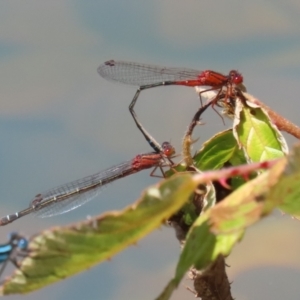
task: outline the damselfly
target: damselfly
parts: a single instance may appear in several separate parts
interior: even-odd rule
[[[130,113],[132,115],[137,126],[153,149],[158,153],[162,150],[160,144],[147,132],[138,119],[134,110],[134,107],[141,91],[147,89],[161,86],[174,85],[178,85],[192,87],[207,86],[207,89],[200,91],[199,94],[202,107],[201,93],[213,90],[217,91],[217,94],[212,101],[212,105],[217,104],[220,94],[225,86],[226,92],[225,99],[230,98],[232,94],[234,85],[238,85],[243,83],[243,77],[237,70],[231,70],[227,76],[214,71],[209,70],[201,71],[184,68],[174,68],[157,66],[131,62],[109,60],[98,67],[98,73],[105,79],[139,87],[134,96],[134,97],[129,106]]]
[[[26,238],[22,236],[15,232],[14,232],[9,235],[9,241],[5,244],[0,245],[0,264],[3,264],[2,265],[0,269],[0,276],[2,275],[5,269],[7,264],[9,261],[15,265],[18,269],[19,265],[17,259],[18,255],[25,254],[27,250],[28,244],[28,242]]]
[[[0,219],[0,226],[5,225],[31,213],[35,213],[40,217],[49,217],[65,213],[74,209],[86,203],[95,197],[104,186],[116,180],[149,168],[154,168],[151,174],[158,168],[160,168],[166,164],[166,157],[170,158],[175,152],[175,150],[169,142],[164,142],[162,145],[162,153],[149,153],[136,155],[133,159],[119,164],[100,172],[60,186],[49,190],[43,193],[37,194],[31,202],[28,208],[12,214],[10,214]]]

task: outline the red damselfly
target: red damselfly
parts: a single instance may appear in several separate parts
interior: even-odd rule
[[[217,91],[217,94],[212,101],[212,105],[216,104],[224,87],[226,88],[225,100],[232,97],[233,87],[243,83],[243,76],[237,70],[231,70],[227,76],[211,70],[200,71],[192,69],[182,68],[174,68],[157,66],[131,62],[109,60],[98,67],[98,73],[105,79],[139,87],[134,96],[134,97],[129,106],[130,113],[131,113],[137,126],[153,149],[158,153],[162,150],[160,144],[147,132],[138,119],[134,110],[134,107],[141,91],[147,89],[161,86],[176,85],[191,87],[207,86],[207,88],[199,93],[200,99],[201,101],[201,93],[213,90]]]
[[[28,208],[18,212],[6,216],[0,219],[0,226],[5,225],[31,213],[36,213],[37,216],[42,217],[49,217],[65,213],[74,209],[86,203],[95,197],[104,186],[116,180],[149,168],[155,168],[151,173],[151,176],[157,168],[160,168],[166,164],[166,157],[169,158],[175,154],[175,150],[169,142],[164,142],[161,147],[163,152],[159,153],[153,153],[155,152],[137,155],[132,159],[92,175],[74,181],[49,190],[43,193],[38,193],[30,203]]]

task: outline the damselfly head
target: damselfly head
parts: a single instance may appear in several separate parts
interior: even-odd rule
[[[231,70],[229,74],[230,81],[235,84],[237,85],[243,83],[243,77],[241,73],[240,73],[236,70]]]
[[[18,241],[18,248],[22,250],[26,250],[28,247],[28,240],[22,237],[20,237],[20,239]]]
[[[175,148],[168,142],[164,142],[162,145],[162,147],[164,155],[167,155],[165,156],[169,157],[175,154]]]
[[[28,245],[28,243],[27,239],[20,235],[19,233],[15,232],[11,232],[9,235],[9,240],[11,245],[18,247],[18,248],[23,250],[27,249]]]
[[[111,67],[115,66],[115,61],[113,60],[108,60],[110,61],[106,61],[104,64],[104,65],[111,66]]]

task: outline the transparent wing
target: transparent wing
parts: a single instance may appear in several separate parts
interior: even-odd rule
[[[99,66],[97,70],[100,76],[108,80],[115,81],[130,85],[138,86],[149,85],[164,82],[174,82],[181,81],[198,80],[199,75],[203,72],[191,69],[183,68],[171,68],[152,65],[143,64],[131,62],[119,61],[110,60]]]
[[[34,210],[35,214],[39,217],[50,217],[56,215],[62,214],[77,208],[93,199],[110,183],[119,178],[123,177],[123,174],[128,174],[133,173],[132,168],[132,161],[128,161],[119,165],[100,172],[74,181],[49,190],[46,192],[39,194],[31,201],[30,206],[35,207]]]

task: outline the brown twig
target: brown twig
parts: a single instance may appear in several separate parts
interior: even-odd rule
[[[195,291],[194,292],[195,296],[204,300],[233,300],[231,293],[230,283],[227,276],[226,271],[226,266],[224,257],[220,255],[207,269],[203,271],[199,271],[194,268],[190,272],[191,276],[194,281],[194,287]]]

